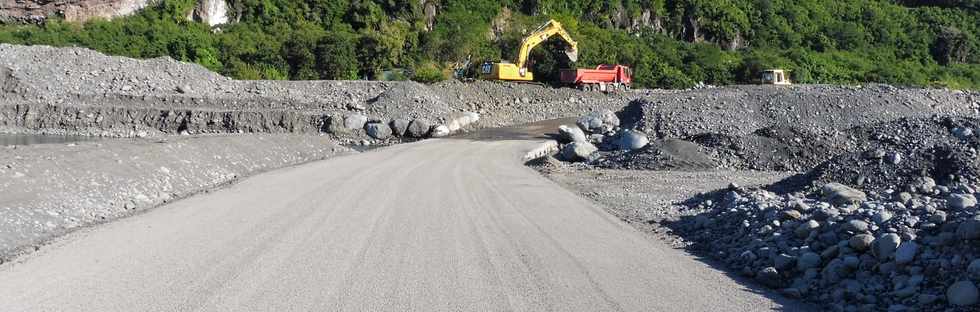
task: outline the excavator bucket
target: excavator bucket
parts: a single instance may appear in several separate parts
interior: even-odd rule
[[[578,54],[577,50],[570,49],[566,49],[565,52],[565,53],[570,61],[573,62],[577,62],[578,58]]]

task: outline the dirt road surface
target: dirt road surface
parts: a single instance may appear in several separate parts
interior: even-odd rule
[[[561,188],[520,163],[521,155],[536,143],[526,140],[482,141],[443,139],[400,145],[351,156],[345,156],[259,175],[224,189],[180,201],[134,217],[72,234],[28,257],[0,267],[0,305],[3,311],[752,311],[805,309],[742,286],[721,272],[628,226],[591,202]]]

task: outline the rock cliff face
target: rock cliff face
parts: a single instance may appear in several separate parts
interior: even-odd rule
[[[63,17],[66,21],[83,22],[93,18],[103,18],[110,19],[130,15],[159,0],[0,0],[0,22],[40,23],[50,17]],[[213,26],[229,22],[228,15],[228,7],[225,0],[199,0],[189,17],[197,21],[203,22]]]
[[[0,0],[0,21],[7,22],[16,22],[39,23],[52,16],[60,16],[69,21],[85,21],[92,18],[105,18],[109,19],[132,14],[145,7],[154,0]]]
[[[226,1],[222,0],[198,0],[198,3],[193,12],[193,20],[205,23],[212,27],[217,25],[229,23],[228,12],[228,7]]]

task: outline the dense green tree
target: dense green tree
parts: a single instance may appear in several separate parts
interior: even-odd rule
[[[215,29],[186,19],[196,0],[162,0],[135,15],[110,21],[95,20],[80,24],[51,19],[40,25],[0,25],[0,42],[62,46],[84,46],[110,54],[141,58],[164,56],[195,63],[238,79],[375,79],[384,71],[413,74],[415,79],[430,82],[441,80],[449,70],[469,59],[474,67],[485,61],[512,60],[523,36],[550,18],[559,20],[579,43],[580,60],[573,65],[560,55],[561,43],[551,40],[532,51],[533,71],[544,81],[556,79],[560,68],[614,63],[632,66],[638,87],[688,87],[698,82],[715,84],[752,83],[762,69],[788,68],[794,80],[806,83],[856,83],[869,81],[916,85],[980,88],[980,0],[955,1],[885,0],[842,1],[838,0],[229,0],[232,23]]]
[[[326,36],[319,41],[316,48],[317,64],[317,69],[321,79],[342,80],[353,80],[358,78],[359,69],[354,35],[350,33],[340,32],[336,32]]]

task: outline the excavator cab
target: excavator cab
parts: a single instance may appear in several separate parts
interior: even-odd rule
[[[761,80],[763,84],[780,85],[791,85],[785,70],[779,69],[771,69],[763,71]]]
[[[531,33],[523,40],[515,63],[508,62],[488,63],[483,64],[481,71],[485,78],[493,80],[522,81],[534,81],[534,74],[528,70],[529,66],[529,55],[531,50],[538,45],[544,42],[553,36],[557,35],[565,42],[566,48],[564,52],[569,59],[573,62],[577,61],[578,57],[577,43],[571,37],[563,28],[560,23],[554,20],[550,20]]]

